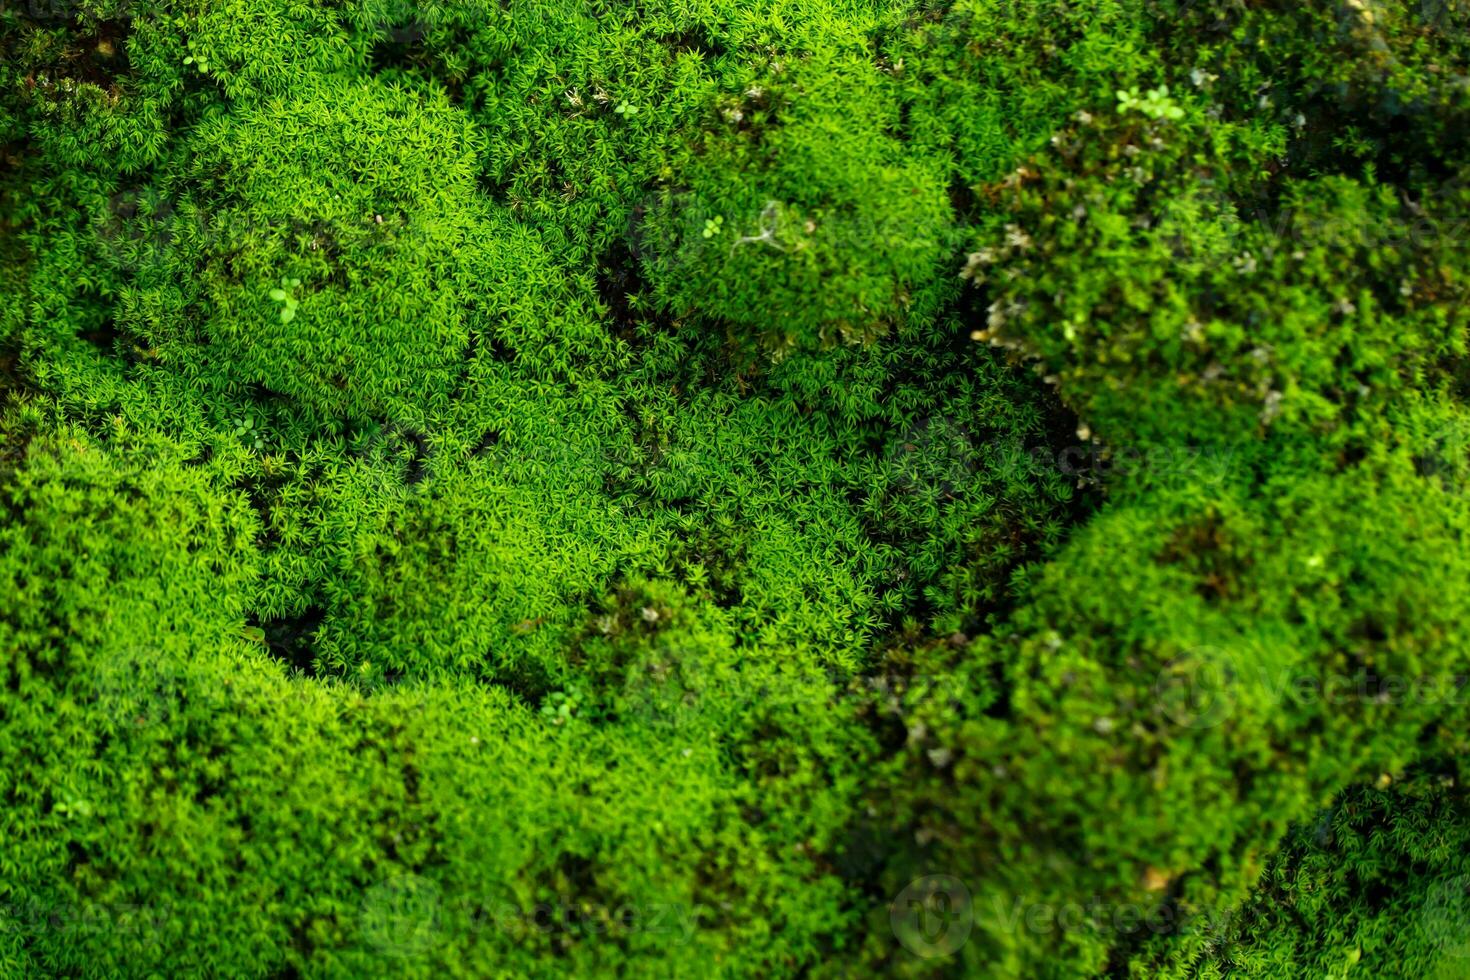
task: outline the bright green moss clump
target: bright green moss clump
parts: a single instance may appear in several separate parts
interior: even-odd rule
[[[329,413],[401,415],[405,404],[431,406],[446,400],[466,353],[476,304],[468,292],[488,277],[481,255],[500,246],[475,187],[476,135],[466,119],[441,97],[395,92],[383,85],[332,81],[302,87],[245,113],[214,115],[195,130],[189,159],[198,177],[193,208],[204,228],[205,291],[200,298],[200,339],[210,356],[221,358],[239,383],[257,382]],[[374,379],[364,386],[349,383],[353,376]]]
[[[178,5],[86,1],[0,10],[0,727],[0,976],[1463,977],[1470,959],[1465,779],[1470,530],[1470,12],[1456,2],[733,0]]]
[[[898,104],[885,94],[891,83],[866,54],[859,59],[803,60],[794,66],[770,65],[770,82],[755,85],[720,109],[720,121],[699,139],[689,159],[676,158],[662,194],[639,229],[652,293],[673,316],[694,317],[702,324],[726,324],[738,336],[753,336],[776,348],[868,340],[933,311],[933,292],[941,283],[953,228],[944,168],[921,155],[915,156],[891,133]]]

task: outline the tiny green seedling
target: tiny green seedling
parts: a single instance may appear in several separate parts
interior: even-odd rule
[[[640,111],[638,107],[628,102],[622,102],[614,110],[616,114],[628,118],[637,115]]]
[[[186,66],[193,65],[202,73],[208,72],[209,68],[209,64],[204,57],[192,54],[185,56],[182,63]]]
[[[578,700],[575,695],[569,695],[563,692],[557,691],[550,694],[540,707],[540,714],[553,725],[560,726],[564,725],[574,716],[578,706]]]
[[[242,437],[248,442],[252,442],[254,448],[258,450],[263,448],[264,442],[264,435],[263,431],[255,429],[255,423],[253,417],[247,415],[232,420],[234,425],[233,436]]]
[[[1116,90],[1119,112],[1137,111],[1156,119],[1178,120],[1184,118],[1185,112],[1170,96],[1169,87],[1164,84],[1140,96],[1138,88],[1134,87],[1127,90]]]
[[[269,294],[270,298],[281,305],[279,316],[282,323],[289,323],[294,319],[299,302],[290,292],[301,285],[300,278],[294,278],[282,277],[280,286],[271,290]]]
[[[713,238],[722,231],[723,221],[723,216],[717,216],[711,219],[706,219],[703,231],[703,238],[708,239]]]
[[[53,810],[58,814],[68,817],[80,817],[84,818],[92,816],[93,810],[91,803],[73,792],[67,790],[62,793],[63,798],[55,803]]]

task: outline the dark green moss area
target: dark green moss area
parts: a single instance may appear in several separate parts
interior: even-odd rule
[[[1465,794],[1470,656],[1470,8],[1457,0],[511,0],[182,3],[44,0],[0,8],[0,977],[1461,977],[1470,973],[1470,803]]]

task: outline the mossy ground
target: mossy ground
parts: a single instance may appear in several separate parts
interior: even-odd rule
[[[0,976],[1463,976],[1470,968],[1470,813],[1464,796],[1470,535],[1470,9],[1456,0],[643,0],[44,2],[0,7]]]

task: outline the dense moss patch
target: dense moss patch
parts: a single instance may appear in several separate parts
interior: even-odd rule
[[[645,0],[175,4],[90,0],[0,9],[0,535],[0,976],[1461,976],[1469,933],[1463,769],[1470,586],[1470,373],[1470,10],[1450,0],[1038,0]]]

